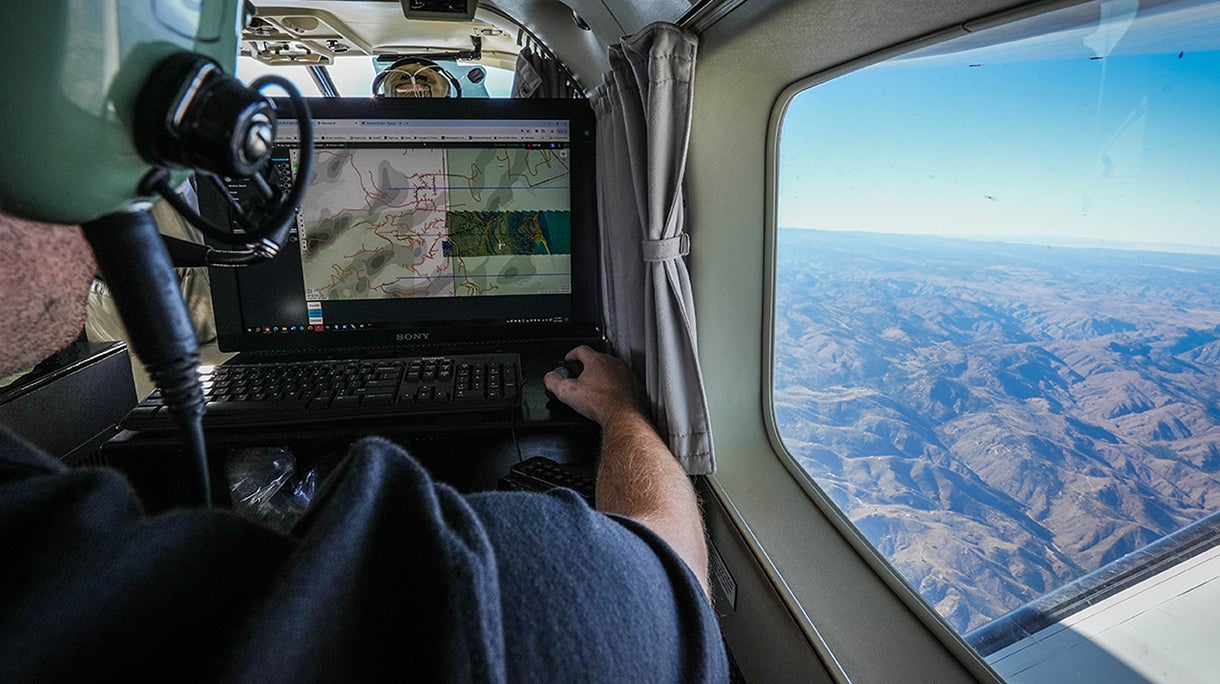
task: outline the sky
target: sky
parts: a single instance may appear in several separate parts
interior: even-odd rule
[[[779,227],[953,235],[987,239],[1017,239],[1050,244],[1098,241],[1118,241],[1188,251],[1220,251],[1220,7],[1220,3],[1193,3],[1189,15],[1177,17],[1191,35],[1179,31],[1171,12],[1147,21],[1114,22],[1107,30],[1064,31],[1052,40],[888,63],[860,70],[799,93],[784,118],[780,142]]]

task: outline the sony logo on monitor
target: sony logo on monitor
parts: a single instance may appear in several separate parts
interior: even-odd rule
[[[400,342],[411,341],[422,341],[426,340],[430,337],[430,333],[426,332],[418,332],[416,333],[399,333],[395,335],[395,340]]]

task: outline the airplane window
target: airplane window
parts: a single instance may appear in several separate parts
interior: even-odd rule
[[[1096,570],[1123,570],[1140,582],[1185,557],[1176,541],[1190,536],[1196,564],[1218,548],[1213,515],[1220,507],[1220,32],[1220,3],[1203,1],[1144,3],[1116,0],[1061,9],[906,53],[803,90],[788,105],[780,132],[772,394],[775,424],[788,455],[943,619],[1006,676],[1020,680],[1021,668],[1000,663],[1022,640],[1056,619],[1052,604],[1069,596],[1085,607],[1115,596]],[[1157,681],[1131,647],[1111,651],[1128,668]],[[1031,601],[1044,620],[1020,623],[1030,612]]]
[[[447,62],[442,65],[457,79],[462,88],[463,97],[511,98],[513,74],[511,70],[488,65],[479,65],[481,72],[472,74],[473,64]],[[340,58],[326,68],[341,97],[365,97],[371,95],[371,87],[378,69],[372,58],[364,57]],[[308,97],[318,97],[323,96],[305,66],[270,66],[251,57],[238,57],[237,75],[244,83],[267,73],[279,74],[289,79]]]

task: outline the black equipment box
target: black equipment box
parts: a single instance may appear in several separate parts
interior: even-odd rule
[[[48,358],[29,371],[0,388],[0,425],[30,444],[70,465],[94,465],[98,448],[118,432],[118,422],[138,403],[127,345],[122,342],[89,343],[81,341]]]

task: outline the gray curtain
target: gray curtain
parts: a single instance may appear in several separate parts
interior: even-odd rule
[[[714,459],[705,393],[697,353],[695,311],[685,257],[692,242],[686,230],[683,182],[689,135],[697,38],[672,24],[651,25],[609,49],[611,70],[593,93],[592,104],[597,115],[599,208],[606,329],[614,353],[627,360],[643,377],[654,418],[669,446],[690,474],[714,473]]]
[[[575,96],[577,92],[568,75],[559,62],[547,53],[532,46],[527,46],[518,53],[511,96],[515,98],[570,98]]]

